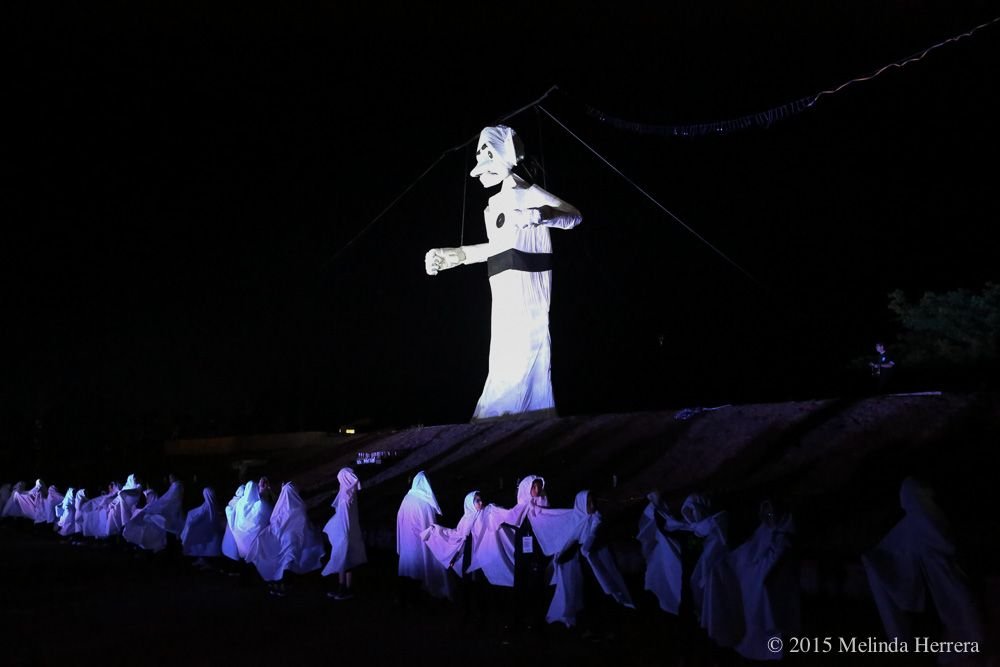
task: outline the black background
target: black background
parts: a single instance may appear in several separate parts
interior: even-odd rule
[[[679,139],[624,133],[585,115],[584,103],[632,121],[667,124],[700,123],[762,111],[836,86],[1000,15],[993,3],[913,2],[674,3],[654,8],[606,4],[544,9],[469,3],[464,9],[341,3],[300,10],[280,6],[182,7],[174,3],[124,3],[59,10],[34,3],[5,5],[11,53],[5,97],[7,158],[13,168],[4,235],[2,438],[14,464],[59,452],[111,456],[133,447],[158,447],[164,438],[293,430],[332,430],[350,422],[379,427],[468,420],[485,378],[489,335],[489,288],[483,267],[463,267],[431,279],[422,272],[426,249],[485,240],[480,213],[488,193],[466,176],[474,161],[468,149],[449,156],[356,242],[344,247],[444,150],[559,85],[544,107],[759,281],[742,274],[656,208],[548,118],[530,110],[508,121],[547,167],[547,188],[584,211],[584,224],[570,232],[553,232],[556,256],[552,318],[554,386],[561,415],[837,395],[856,387],[847,363],[898,332],[886,305],[888,291],[978,288],[997,277],[995,157],[998,151],[1000,24],[823,99],[812,109],[771,127],[722,136]]]

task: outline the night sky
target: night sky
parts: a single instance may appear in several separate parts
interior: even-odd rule
[[[887,308],[887,292],[974,288],[998,279],[996,157],[1000,150],[1000,24],[820,101],[816,107],[772,126],[724,136],[667,138],[622,132],[586,114],[586,104],[629,120],[655,124],[702,123],[766,110],[859,77],[1000,15],[992,3],[808,2],[666,3],[653,10],[608,3],[564,13],[469,2],[460,13],[421,3],[402,8],[334,2],[324,9],[175,7],[176,3],[127,3],[75,10],[3,9],[14,36],[6,91],[5,161],[12,166],[4,239],[2,446],[9,453],[32,441],[35,453],[158,445],[167,437],[335,429],[345,424],[390,427],[468,421],[485,378],[489,340],[489,287],[482,264],[427,277],[422,268],[427,248],[485,241],[481,212],[489,193],[466,175],[474,163],[471,148],[451,154],[350,247],[344,246],[444,151],[558,85],[545,108],[757,279],[748,278],[662,213],[547,117],[530,110],[508,121],[545,166],[547,187],[583,211],[584,224],[570,232],[554,231],[553,382],[561,415],[833,396],[854,387],[848,363],[899,332]]]

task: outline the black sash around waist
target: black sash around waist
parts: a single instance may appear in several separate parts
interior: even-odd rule
[[[488,276],[493,276],[507,270],[515,270],[529,272],[540,272],[552,270],[553,266],[553,257],[551,253],[527,253],[513,248],[492,256],[487,259]]]

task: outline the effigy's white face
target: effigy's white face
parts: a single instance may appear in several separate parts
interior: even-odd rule
[[[484,188],[492,187],[500,183],[510,175],[511,171],[505,160],[501,159],[495,148],[486,143],[482,143],[477,151],[477,171],[480,171],[479,175],[479,179]]]

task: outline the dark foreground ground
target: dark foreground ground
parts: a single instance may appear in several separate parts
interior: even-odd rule
[[[600,618],[595,638],[552,625],[542,633],[509,634],[503,630],[508,620],[504,598],[490,599],[484,617],[469,617],[460,603],[424,601],[404,606],[399,600],[394,577],[394,561],[383,554],[372,554],[374,561],[357,572],[357,598],[338,602],[325,597],[326,582],[316,573],[291,580],[286,598],[271,597],[253,571],[233,575],[195,570],[184,558],[164,553],[154,557],[121,546],[71,545],[44,530],[8,520],[0,525],[0,665],[290,665],[294,664],[439,665],[657,665],[748,665],[731,652],[712,651],[641,597],[639,611],[618,611]],[[803,599],[804,637],[880,636],[880,624],[870,601],[812,595]],[[788,656],[787,665],[936,665],[934,656],[833,654]]]

